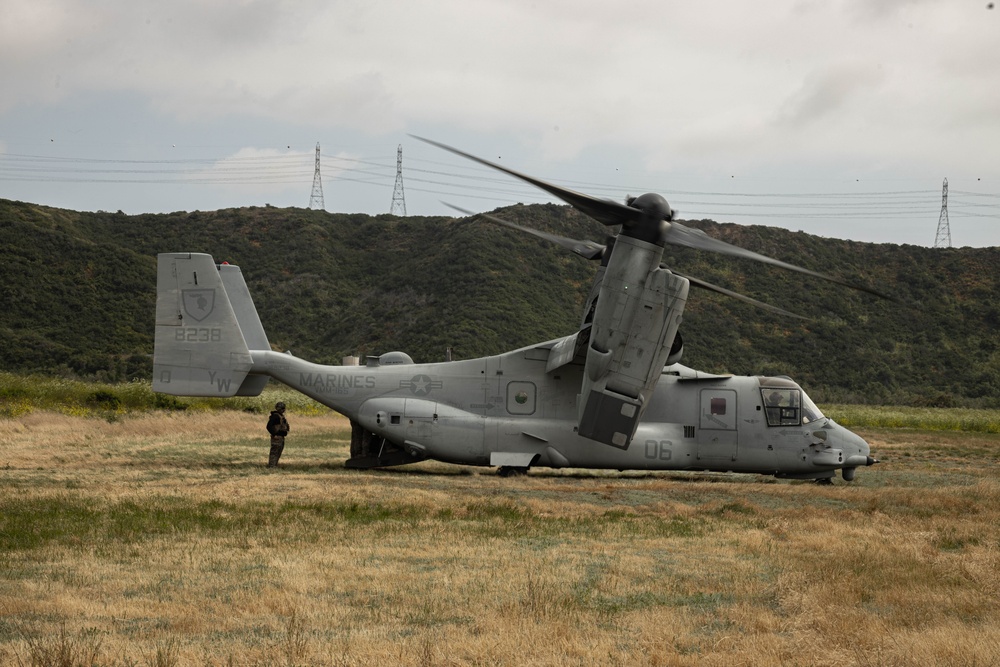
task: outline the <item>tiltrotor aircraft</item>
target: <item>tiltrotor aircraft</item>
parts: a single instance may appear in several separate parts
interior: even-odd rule
[[[844,480],[854,480],[856,468],[876,463],[865,440],[825,416],[798,384],[786,377],[716,375],[693,370],[678,363],[684,348],[678,330],[691,285],[727,294],[779,312],[786,312],[661,266],[665,243],[749,258],[878,294],[871,290],[738,248],[674,221],[675,213],[661,195],[646,194],[623,203],[598,199],[547,183],[432,141],[420,139],[538,186],[619,233],[603,245],[556,236],[487,216],[494,221],[528,231],[601,262],[578,330],[567,336],[486,358],[418,364],[401,351],[368,358],[366,366],[326,366],[272,350],[240,269],[198,253],[166,253],[158,256],[153,389],[164,394],[221,397],[259,395],[271,377],[348,417],[352,427],[350,468],[379,468],[431,459],[458,464],[497,467],[502,475],[524,473],[531,467],[741,472],[829,482],[839,469]]]

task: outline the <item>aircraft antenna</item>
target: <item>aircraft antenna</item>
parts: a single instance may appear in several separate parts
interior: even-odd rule
[[[934,246],[935,248],[944,247],[950,248],[952,245],[949,220],[947,207],[948,197],[948,181],[946,177],[943,183],[942,202],[942,206],[939,219]]]
[[[308,208],[315,209],[325,210],[325,206],[322,185],[320,162],[320,145],[317,141],[315,152],[315,166],[313,183]]]
[[[402,216],[406,216],[406,210],[404,190],[402,175],[402,147],[400,143],[397,150],[397,158],[396,177],[390,212],[390,214],[397,214]]]

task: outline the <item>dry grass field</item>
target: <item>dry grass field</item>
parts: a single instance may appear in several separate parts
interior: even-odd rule
[[[856,483],[827,486],[742,475],[608,473],[536,470],[525,478],[500,479],[489,470],[430,464],[377,472],[345,471],[349,425],[338,416],[290,416],[293,428],[280,470],[267,470],[264,416],[236,413],[149,414],[112,420],[32,412],[0,424],[0,665],[332,665],[1000,665],[1000,435],[861,429],[883,464],[859,471]]]

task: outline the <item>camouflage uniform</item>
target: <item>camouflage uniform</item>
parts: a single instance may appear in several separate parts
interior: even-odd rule
[[[277,467],[281,455],[283,450],[285,437],[289,431],[289,425],[287,420],[284,415],[285,409],[284,403],[280,402],[275,405],[275,410],[270,413],[270,417],[267,426],[267,431],[271,434],[270,443],[270,451],[268,467]]]

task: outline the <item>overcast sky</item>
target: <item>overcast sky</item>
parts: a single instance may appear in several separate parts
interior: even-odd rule
[[[325,209],[334,212],[389,213],[396,179],[397,146],[402,145],[405,202],[408,215],[454,215],[440,200],[475,210],[549,200],[544,194],[409,137],[422,135],[579,191],[612,199],[653,190],[667,197],[683,218],[781,226],[823,236],[877,242],[934,245],[941,210],[942,180],[948,177],[950,228],[953,246],[1000,246],[1000,12],[986,0],[760,0],[756,2],[640,0],[350,0],[213,2],[209,0],[0,0],[0,197],[72,209],[142,213],[262,205],[307,207],[312,190],[316,143],[320,143]]]

